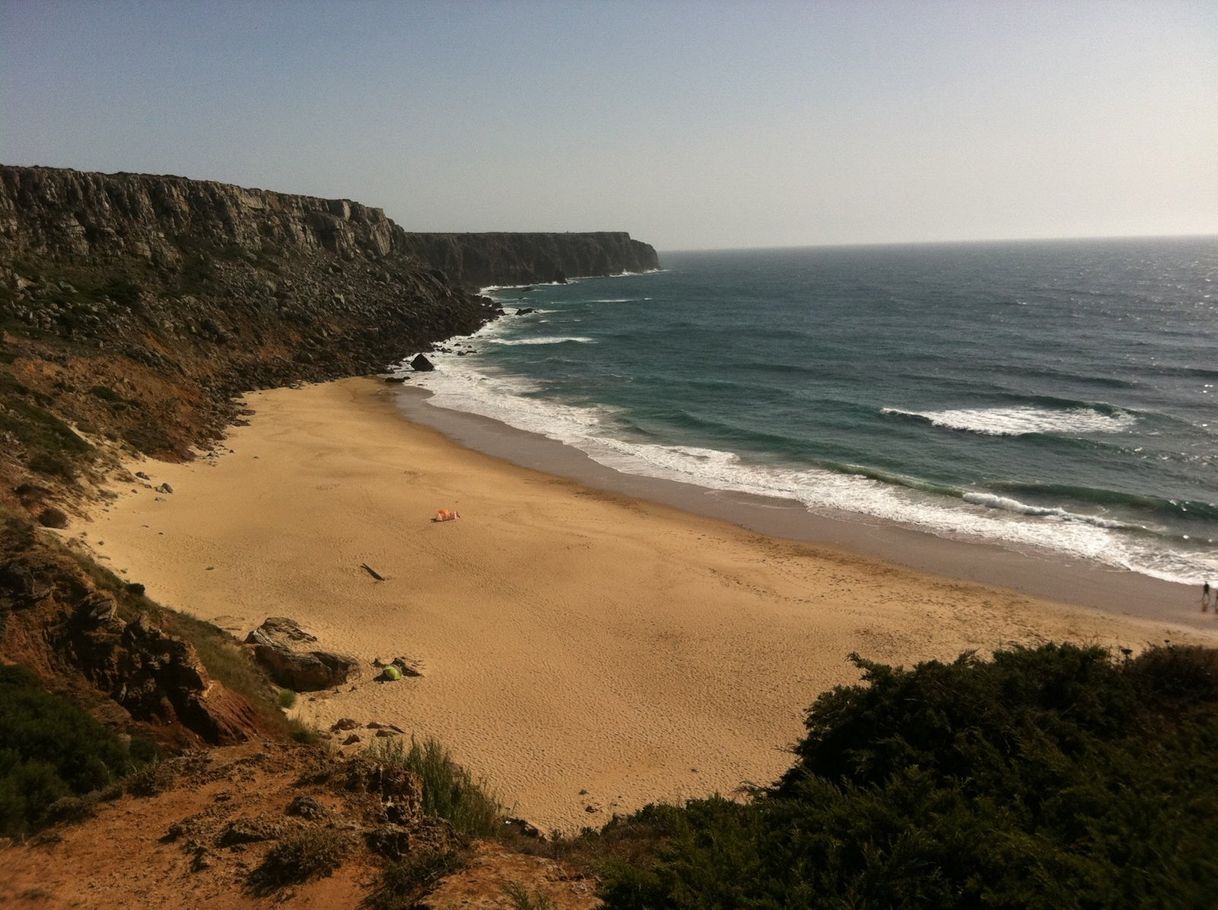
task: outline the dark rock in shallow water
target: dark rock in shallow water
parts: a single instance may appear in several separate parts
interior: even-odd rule
[[[430,371],[434,370],[434,366],[430,360],[423,354],[417,354],[410,362],[410,366],[417,371]]]
[[[525,307],[523,308],[518,308],[514,315],[518,316],[522,316],[530,314],[535,312],[535,308],[529,307]]]

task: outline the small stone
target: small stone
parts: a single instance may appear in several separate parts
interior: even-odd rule
[[[167,482],[161,484],[155,488],[157,492],[165,494],[172,494],[174,491],[171,485]]]
[[[351,718],[341,718],[334,723],[331,727],[331,731],[336,732],[352,730],[359,726],[358,722]]]
[[[342,742],[342,745],[347,746],[357,744],[361,742],[361,738],[358,734],[352,733]]]

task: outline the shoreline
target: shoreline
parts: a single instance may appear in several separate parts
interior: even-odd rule
[[[1191,586],[1040,549],[1019,550],[1005,542],[957,539],[851,512],[812,512],[796,500],[721,490],[646,475],[625,473],[598,463],[582,451],[557,440],[487,417],[430,404],[431,392],[403,384],[396,404],[406,419],[429,426],[460,445],[522,467],[560,476],[601,490],[635,497],[711,519],[721,520],[758,533],[871,558],[929,574],[1004,588],[1021,594],[1149,621],[1175,623],[1205,632],[1218,627],[1213,616],[1199,613],[1199,597]]]
[[[242,637],[269,616],[288,615],[319,637],[318,647],[356,656],[363,676],[330,692],[300,695],[294,713],[324,730],[342,717],[396,724],[411,735],[438,738],[516,813],[544,829],[576,830],[653,802],[732,792],[744,781],[768,784],[791,765],[787,747],[801,736],[803,712],[824,690],[859,678],[846,656],[854,651],[884,663],[906,665],[1014,643],[1069,639],[1111,647],[1171,640],[1212,643],[1218,631],[1202,634],[1162,621],[1123,617],[912,570],[849,552],[765,536],[719,520],[524,468],[461,446],[435,430],[402,418],[396,388],[364,378],[249,394],[245,401],[255,412],[248,425],[233,427],[218,454],[184,464],[141,462],[152,480],[115,483],[116,498],[67,533],[84,538],[100,561],[168,607],[191,613]],[[373,679],[372,659],[400,655],[422,662],[424,677],[383,684]],[[436,524],[429,519],[439,507],[457,508],[463,520]],[[373,565],[386,581],[375,581],[359,566]]]

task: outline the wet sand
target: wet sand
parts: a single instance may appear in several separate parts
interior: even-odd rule
[[[117,484],[118,498],[79,528],[98,555],[157,599],[243,635],[269,615],[292,616],[320,637],[320,646],[351,653],[366,663],[364,678],[331,694],[300,698],[298,711],[323,727],[342,717],[394,723],[417,736],[437,736],[523,816],[544,828],[590,825],[653,801],[731,791],[743,781],[768,782],[790,765],[784,747],[801,735],[803,711],[821,691],[857,678],[847,654],[904,664],[1007,643],[1065,639],[1135,647],[1166,638],[1217,642],[1218,631],[1190,630],[1192,600],[1135,615],[1136,598],[1103,601],[1129,616],[1064,604],[880,561],[863,545],[849,550],[767,535],[668,504],[648,486],[647,499],[525,468],[469,449],[399,413],[400,390],[367,378],[250,394],[251,424],[233,429],[220,455],[183,465],[142,462],[152,484]],[[426,676],[394,683],[375,682],[370,661],[399,654],[423,661]],[[715,496],[739,522],[741,505],[777,512],[787,506]],[[864,532],[879,550],[910,532]],[[462,520],[438,524],[429,519],[439,507],[460,510]],[[378,583],[359,567],[363,562],[387,577]],[[679,494],[706,501],[706,492],[691,488]],[[172,495],[154,493],[161,482],[171,483]],[[495,424],[479,432],[512,434]],[[959,555],[963,570],[975,557]]]

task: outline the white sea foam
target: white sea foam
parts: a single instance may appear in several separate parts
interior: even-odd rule
[[[1136,423],[1135,415],[1122,411],[1107,413],[1085,407],[1058,409],[1027,406],[941,410],[920,412],[891,408],[882,408],[881,413],[924,420],[936,426],[994,436],[1014,436],[1051,433],[1114,433],[1124,431]]]
[[[967,502],[985,507],[1023,515],[1061,520],[1082,522],[1102,528],[1136,530],[1138,526],[1098,516],[1075,513],[1056,507],[1042,507],[1029,504],[1010,498],[987,493],[971,492],[964,494],[963,499]]]
[[[570,342],[587,344],[595,343],[594,339],[577,336],[543,336],[538,337],[515,339],[494,338],[488,339],[491,343],[510,346],[525,345],[543,345],[558,344]]]
[[[477,414],[577,447],[599,463],[626,473],[686,482],[709,488],[797,500],[812,512],[843,511],[857,513],[950,537],[995,541],[1050,550],[1129,569],[1167,580],[1190,584],[1203,577],[1218,577],[1218,553],[1174,553],[1148,535],[1128,534],[1133,527],[1102,517],[1031,505],[981,492],[964,494],[963,501],[911,490],[857,474],[744,462],[734,453],[719,450],[633,441],[626,439],[612,409],[569,405],[540,398],[541,386],[523,379],[479,371],[477,358],[438,354],[435,372],[416,374],[414,385],[430,390],[435,406]],[[498,331],[492,324],[470,339],[477,342]]]

